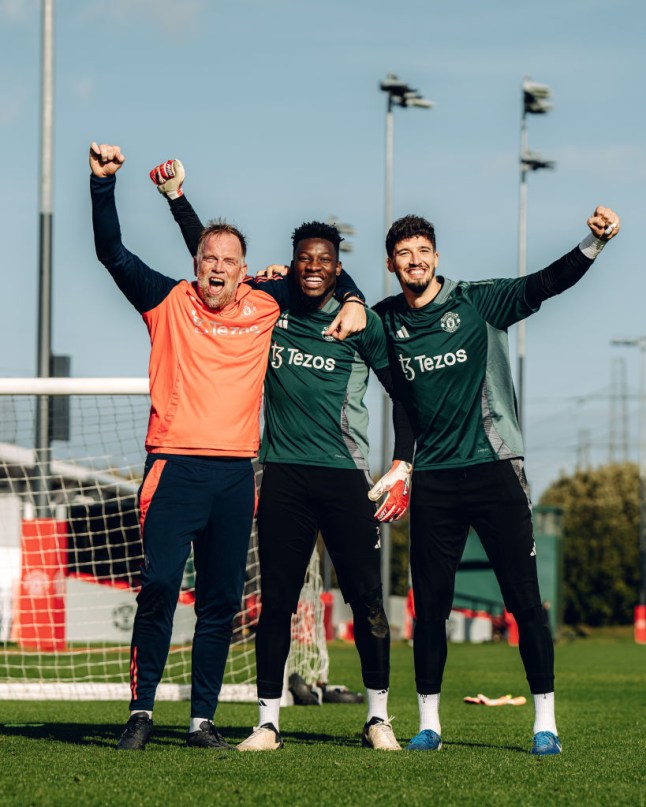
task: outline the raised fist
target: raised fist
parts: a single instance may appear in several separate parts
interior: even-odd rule
[[[620,220],[616,213],[609,208],[601,206],[597,206],[594,212],[587,222],[588,226],[595,237],[603,241],[609,240],[617,235],[620,229]]]
[[[181,187],[185,177],[185,170],[180,160],[169,160],[152,168],[149,174],[150,177],[160,193],[170,199],[175,199],[183,195]]]
[[[89,157],[89,162],[92,173],[96,176],[101,177],[106,177],[114,174],[118,171],[125,160],[125,156],[121,153],[120,146],[104,144],[99,145],[95,142],[91,142]]]

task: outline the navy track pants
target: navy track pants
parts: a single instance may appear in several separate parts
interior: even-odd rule
[[[231,459],[159,454],[149,454],[146,462],[144,478],[140,491],[140,514],[144,556],[142,579],[132,637],[130,670],[131,710],[152,710],[157,686],[162,676],[170,647],[173,619],[186,563],[193,545],[196,577],[195,594],[196,623],[192,652],[191,716],[212,719],[216,708],[231,639],[233,617],[239,609],[243,590],[247,554],[255,501],[255,482],[251,459]]]

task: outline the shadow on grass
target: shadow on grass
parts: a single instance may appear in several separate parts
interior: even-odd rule
[[[361,746],[361,739],[359,735],[332,735],[328,733],[304,732],[293,731],[291,732],[281,732],[283,739],[286,743],[294,743],[294,745],[308,746],[321,744],[330,745],[337,747],[354,747]]]
[[[72,745],[115,748],[126,724],[66,723],[25,723],[11,722],[0,725],[0,733],[5,737],[13,737],[40,742],[44,740]],[[296,748],[318,745],[353,748],[361,747],[361,738],[359,734],[337,735],[319,732],[292,731],[281,733],[286,745]],[[179,727],[156,724],[147,747],[164,746],[185,746],[187,731],[187,727]],[[526,754],[530,753],[527,748],[506,744],[453,740],[443,742],[444,748],[475,748],[500,750]],[[231,744],[237,744],[249,735],[250,726],[221,726],[217,727]]]
[[[28,740],[41,741],[45,740],[78,746],[115,747],[125,727],[125,720],[123,724],[71,723],[58,722],[54,723],[25,723],[11,722],[0,725],[0,734],[5,737],[13,737]],[[164,745],[185,746],[188,726],[178,727],[156,724],[147,748]],[[248,736],[249,728],[236,726],[220,729],[230,742],[235,743]]]
[[[106,724],[75,722],[37,723],[9,722],[0,725],[0,734],[5,737],[11,737],[40,742],[44,740],[70,745],[115,748],[126,724]],[[361,747],[361,735],[337,735],[315,732],[295,731],[281,733],[287,745],[295,748],[319,745],[354,748]],[[186,746],[187,727],[178,727],[159,724],[155,724],[153,733],[147,747],[152,749],[156,746]],[[251,726],[229,726],[217,725],[227,741],[234,745],[240,742],[250,734]]]
[[[451,741],[443,741],[443,748],[450,747],[452,746],[458,748],[475,748],[501,750],[515,752],[525,754],[529,754],[529,750],[527,748],[514,745],[510,745],[498,743],[490,743],[466,741],[455,740]]]

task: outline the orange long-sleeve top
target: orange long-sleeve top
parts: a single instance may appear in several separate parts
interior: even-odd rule
[[[115,179],[91,177],[93,224],[97,255],[124,294],[142,316],[150,334],[151,346],[149,369],[151,408],[146,443],[148,452],[211,456],[251,457],[257,454],[260,442],[259,421],[262,392],[273,325],[289,301],[288,283],[280,280],[262,282],[262,289],[250,278],[238,287],[234,302],[217,311],[208,309],[199,298],[195,283],[171,278],[149,267],[123,245],[114,197]]]
[[[278,303],[266,293],[243,284],[238,287],[235,302],[218,311],[210,311],[200,300],[193,284],[181,280],[157,306],[142,315],[150,333],[151,345],[149,368],[151,407],[146,443],[147,452],[224,456],[255,456],[260,448],[259,416],[272,329],[280,312]]]

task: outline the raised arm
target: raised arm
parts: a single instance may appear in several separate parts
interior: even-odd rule
[[[120,289],[135,308],[141,313],[157,306],[178,281],[153,270],[123,246],[114,193],[116,182],[116,174],[126,160],[118,146],[93,142],[90,147],[89,160],[91,175],[92,220],[97,257],[108,270]]]
[[[583,277],[607,243],[620,232],[620,220],[616,213],[609,208],[598,206],[586,222],[590,231],[577,247],[544,269],[528,275],[525,292],[525,300],[532,308],[536,308],[545,300],[570,288]]]
[[[204,226],[194,209],[185,196],[182,188],[185,177],[185,169],[180,160],[174,159],[161,164],[152,169],[149,174],[161,195],[167,199],[173,216],[180,229],[186,245],[192,257],[196,256],[200,236]]]

